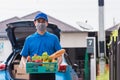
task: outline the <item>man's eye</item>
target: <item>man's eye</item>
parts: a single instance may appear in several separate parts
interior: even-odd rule
[[[38,19],[37,21],[40,23],[45,23],[45,20],[43,19]]]

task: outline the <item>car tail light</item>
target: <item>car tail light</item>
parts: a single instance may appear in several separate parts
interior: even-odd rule
[[[2,63],[0,65],[0,70],[4,70],[6,68],[6,64]]]
[[[62,55],[62,63],[58,66],[58,68],[59,66],[58,71],[62,72],[66,72],[67,67],[68,63],[67,65],[65,58],[64,59],[64,55]]]
[[[59,68],[60,73],[61,72],[65,72],[67,67],[67,65],[60,65]]]

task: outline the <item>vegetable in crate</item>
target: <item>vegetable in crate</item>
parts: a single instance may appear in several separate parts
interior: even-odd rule
[[[49,56],[47,52],[44,52],[42,55],[43,62],[50,62],[48,60]]]
[[[32,61],[35,62],[42,62],[42,57],[37,55],[36,53],[32,58]]]
[[[28,62],[31,62],[32,61],[30,56],[28,56],[27,59]]]
[[[49,62],[48,57],[49,59],[49,56],[47,52],[44,52],[42,55],[43,62]],[[47,64],[43,64],[44,67],[45,65],[47,72],[49,69],[49,64],[45,63]]]
[[[32,56],[32,61],[34,62],[37,58],[37,54],[34,54],[34,56]]]
[[[48,57],[48,62],[52,62],[52,58]]]

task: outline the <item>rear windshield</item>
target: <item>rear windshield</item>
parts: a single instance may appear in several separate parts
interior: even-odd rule
[[[16,27],[14,31],[16,39],[16,40],[20,39],[24,39],[28,36],[36,31],[35,27],[17,27],[17,29]]]

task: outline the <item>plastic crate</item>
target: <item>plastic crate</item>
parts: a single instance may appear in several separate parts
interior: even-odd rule
[[[41,63],[31,62],[27,62],[26,65],[26,73],[55,73],[58,69],[57,62],[47,62]]]

